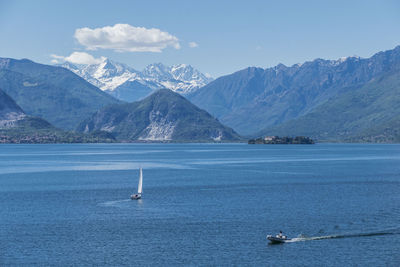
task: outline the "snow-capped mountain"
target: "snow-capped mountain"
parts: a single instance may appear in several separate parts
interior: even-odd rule
[[[101,63],[96,64],[82,65],[74,65],[68,62],[63,63],[61,66],[70,70],[77,74],[89,82],[96,86],[105,91],[113,90],[130,79],[135,79],[136,77],[140,77],[140,72],[133,69],[124,64],[114,62],[104,57]]]
[[[206,85],[214,79],[205,75],[200,72],[189,65],[183,64],[179,64],[168,67],[160,63],[152,64],[148,66],[144,69],[142,73],[146,81],[150,81],[155,82],[162,86],[162,87],[167,88],[179,93],[184,94],[190,93],[195,91],[199,88]]]
[[[120,99],[127,101],[134,101],[143,98],[155,90],[159,89],[166,88],[181,94],[191,93],[212,81],[213,79],[203,74],[189,65],[181,64],[170,66],[166,66],[160,63],[148,65],[142,72],[138,71],[126,65],[103,58],[102,62],[97,64],[83,65],[74,65],[67,62],[59,65],[70,70],[94,85]]]

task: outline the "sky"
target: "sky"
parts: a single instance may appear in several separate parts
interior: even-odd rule
[[[289,66],[318,58],[333,59],[349,56],[369,57],[377,52],[394,48],[400,44],[400,1],[356,1],[322,1],[266,1],[249,0],[245,1],[206,0],[198,1],[142,1],[90,1],[0,0],[0,57],[19,58],[28,58],[40,63],[53,64],[68,61],[74,63],[97,63],[103,56],[126,64],[140,71],[149,64],[161,62],[166,65],[186,63],[215,78],[251,66],[267,68],[281,63]]]

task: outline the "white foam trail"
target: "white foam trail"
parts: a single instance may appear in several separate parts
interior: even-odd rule
[[[129,199],[124,199],[122,200],[117,200],[104,202],[99,204],[99,205],[104,206],[118,206],[119,203],[122,203],[132,201]]]
[[[304,241],[319,240],[328,239],[343,238],[360,237],[377,236],[386,235],[390,235],[399,234],[398,232],[392,231],[382,231],[380,232],[358,233],[352,234],[330,235],[326,236],[306,237],[301,237],[293,238],[290,240],[285,241],[285,243],[300,242]]]

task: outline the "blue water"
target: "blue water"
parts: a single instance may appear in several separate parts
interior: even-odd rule
[[[366,266],[399,266],[400,260],[400,145],[327,144],[303,145],[191,144],[103,144],[69,145],[0,145],[0,265],[105,265],[109,266],[130,265],[236,265],[259,266],[273,265]],[[295,242],[279,245],[269,245],[265,237],[281,230],[290,237],[303,236]],[[132,202],[128,197],[136,191],[139,166],[144,168],[144,191],[142,200]]]

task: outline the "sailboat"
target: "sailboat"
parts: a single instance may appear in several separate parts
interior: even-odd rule
[[[142,168],[140,168],[140,172],[138,186],[138,190],[137,194],[132,194],[130,198],[133,200],[136,200],[141,199],[142,190],[143,174]]]

